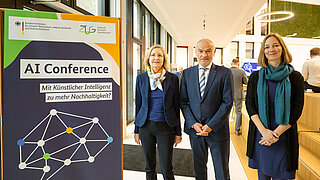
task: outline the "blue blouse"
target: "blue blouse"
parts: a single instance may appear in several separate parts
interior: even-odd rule
[[[166,122],[164,114],[163,100],[164,92],[157,88],[157,89],[149,91],[149,101],[148,116],[148,120],[154,121],[157,122]]]

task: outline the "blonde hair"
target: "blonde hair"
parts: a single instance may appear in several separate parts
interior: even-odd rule
[[[162,52],[164,56],[163,59],[164,57],[163,62],[163,66],[166,71],[169,71],[169,60],[166,52],[162,46],[160,45],[155,45],[151,47],[148,50],[144,59],[144,64],[146,69],[149,68],[150,68],[149,60],[151,55],[151,53],[154,49],[158,48],[161,49]]]
[[[292,61],[292,56],[283,40],[279,34],[275,33],[269,33],[264,39],[261,45],[260,51],[258,59],[258,64],[262,67],[267,67],[268,61],[268,59],[266,57],[264,52],[265,48],[265,43],[268,38],[272,37],[276,38],[279,42],[282,48],[282,50],[281,61],[282,61],[286,64],[290,64]]]

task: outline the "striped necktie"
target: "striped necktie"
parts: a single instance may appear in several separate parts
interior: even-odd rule
[[[205,78],[206,80],[205,73],[208,69],[209,68],[200,68],[201,72],[202,72],[199,83],[200,91],[201,98],[203,98],[205,87],[206,83]]]

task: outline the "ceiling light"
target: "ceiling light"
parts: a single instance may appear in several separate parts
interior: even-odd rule
[[[296,33],[294,33],[290,35],[286,35],[286,37],[294,37],[298,34]]]
[[[294,13],[291,11],[274,11],[272,12],[261,14],[256,17],[257,19],[258,20],[262,22],[276,22],[285,20],[290,18],[294,16]],[[272,15],[288,15],[286,16],[281,18],[267,19],[262,19],[265,17],[270,16]]]

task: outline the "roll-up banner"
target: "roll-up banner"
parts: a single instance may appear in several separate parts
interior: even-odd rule
[[[122,158],[120,108],[120,27],[119,18],[115,18],[55,13],[26,11],[5,9],[3,16],[3,97],[3,141],[3,180],[122,180]]]
[[[2,83],[0,83],[0,163],[1,167],[0,168],[0,179],[2,180],[3,178],[3,137],[2,139],[3,135],[2,116]],[[3,64],[3,29],[3,13],[4,13],[3,9],[0,8],[0,68]],[[2,68],[1,68],[0,73],[0,78],[1,80],[3,76],[2,73]]]

